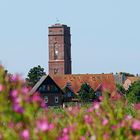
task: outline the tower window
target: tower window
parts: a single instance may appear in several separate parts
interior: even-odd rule
[[[54,74],[57,74],[58,73],[58,69],[56,67],[54,70]]]
[[[54,45],[54,60],[57,60],[58,58],[58,46],[56,42]]]
[[[54,59],[57,60],[58,58],[58,50],[55,49],[54,55]]]

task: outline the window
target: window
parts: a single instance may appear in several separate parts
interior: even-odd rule
[[[58,46],[56,42],[54,45],[54,60],[57,60],[58,58]]]
[[[95,94],[97,98],[98,97],[102,96],[102,93],[99,91],[98,90]]]
[[[39,88],[39,92],[43,93],[46,92],[46,87],[47,86],[43,85]]]
[[[51,85],[51,92],[58,92],[58,89],[55,85]]]
[[[44,99],[45,103],[48,103],[48,96],[45,96]]]
[[[55,103],[58,103],[59,99],[58,101],[58,97],[55,97]]]
[[[50,91],[50,85],[47,85],[47,91]]]
[[[58,68],[55,68],[54,70],[54,74],[57,74],[58,72]]]

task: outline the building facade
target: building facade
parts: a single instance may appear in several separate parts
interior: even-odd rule
[[[70,27],[69,27],[66,25],[58,24],[56,24],[49,27],[48,39],[49,53],[49,75],[57,75],[70,74],[72,73],[71,62],[71,40]]]
[[[30,93],[31,95],[35,93],[37,91],[44,100],[47,106],[63,106],[61,105],[65,102],[78,101],[77,95],[78,95],[82,85],[86,83],[94,90],[95,94],[98,97],[103,95],[101,94],[105,92],[103,91],[108,91],[113,99],[116,95],[116,89],[115,82],[113,74],[73,74],[69,75],[52,75],[54,76],[47,75],[43,76],[36,84],[32,89]]]

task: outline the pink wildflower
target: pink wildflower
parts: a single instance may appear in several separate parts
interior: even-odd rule
[[[80,140],[86,140],[86,139],[83,135],[82,137],[81,135]]]
[[[92,119],[91,116],[87,115],[85,115],[84,118],[85,123],[90,124],[92,123]]]
[[[24,123],[22,122],[17,122],[19,123],[15,124],[15,128],[17,129],[21,129],[24,125]]]
[[[103,135],[103,139],[106,140],[110,139],[109,138],[109,134],[107,133],[106,133]]]
[[[45,131],[49,129],[49,125],[47,120],[38,120],[37,123],[37,128],[38,130]]]
[[[54,124],[49,124],[49,130],[50,130],[54,129]]]
[[[91,107],[86,111],[89,112],[93,112],[94,108],[93,106]]]
[[[3,137],[1,133],[0,134],[0,140],[3,140]]]
[[[116,130],[118,127],[118,125],[112,125],[111,128],[112,130]]]
[[[12,98],[13,96],[13,98],[17,97],[18,93],[18,91],[16,90],[12,90],[10,94]]]
[[[125,121],[122,121],[120,124],[121,127],[125,127]]]
[[[139,120],[135,120],[132,124],[131,128],[132,126],[132,129],[136,130],[140,130],[140,121]]]
[[[108,119],[104,118],[102,122],[103,125],[107,125],[108,123]]]
[[[129,120],[133,118],[132,117],[131,115],[126,115],[125,118],[125,120]]]
[[[136,104],[135,103],[135,107],[134,105],[135,109],[140,110],[140,103]]]
[[[35,102],[41,102],[42,100],[40,96],[38,95],[40,94],[35,93],[32,97],[32,101]]]
[[[14,122],[10,122],[8,125],[9,128],[14,128]]]
[[[17,97],[14,97],[16,98],[12,98],[14,99],[12,100],[14,104],[20,104],[21,102],[21,98]]]
[[[28,94],[29,90],[27,87],[23,87],[22,90],[23,95],[24,94]]]
[[[71,125],[68,127],[68,128],[70,132],[73,132],[76,128],[77,124],[76,123]]]
[[[93,105],[94,109],[99,109],[100,105],[100,103],[96,102],[94,102]]]
[[[24,140],[29,140],[30,134],[29,135],[29,130],[26,129],[22,131],[21,134],[21,138]]]
[[[103,101],[103,96],[100,96],[99,99],[101,101]]]
[[[11,81],[14,82],[18,81],[19,77],[19,75],[12,75],[11,77]]]
[[[46,108],[47,106],[44,100],[43,99],[40,105],[42,108]]]
[[[22,107],[18,104],[14,104],[13,106],[13,110],[18,113],[21,114],[24,112],[24,108]]]
[[[99,116],[101,115],[100,112],[96,112],[96,115]]]
[[[64,128],[63,130],[63,134],[68,134],[69,131],[68,128]]]
[[[65,135],[59,138],[57,139],[60,140],[70,140],[68,135]]]
[[[3,85],[1,84],[0,84],[0,91],[1,93],[3,89]]]

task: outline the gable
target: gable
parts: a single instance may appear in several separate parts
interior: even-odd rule
[[[61,89],[49,75],[46,75],[42,77],[35,85],[30,92],[30,94],[32,94],[36,92],[45,93],[63,93],[63,91]]]
[[[39,91],[41,93],[58,93],[62,92],[62,91],[52,79],[50,76],[47,76],[47,77],[38,88],[37,91]]]

